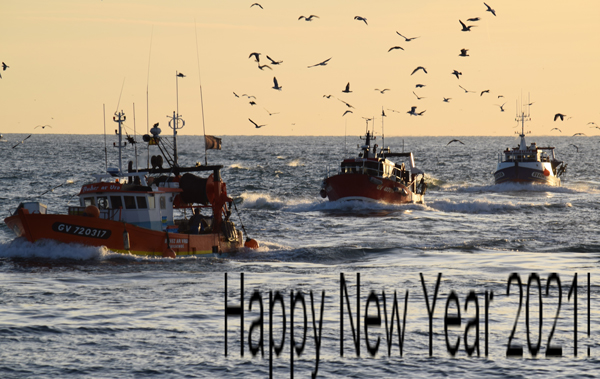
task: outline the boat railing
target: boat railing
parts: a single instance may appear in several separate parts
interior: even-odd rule
[[[374,162],[365,160],[361,162],[355,162],[355,164],[349,164],[343,165],[338,168],[338,174],[347,174],[354,173],[365,174],[376,177],[385,178],[393,181],[407,183],[410,179],[410,175],[408,171],[402,170],[396,167],[394,167],[391,174],[386,173],[380,169],[382,165],[378,163],[376,168],[372,166]],[[368,162],[372,165],[367,165]]]
[[[102,209],[100,211],[99,218],[109,220],[117,221],[121,221],[121,209]],[[86,212],[85,211],[86,207],[76,206],[68,206],[68,215],[86,216]]]

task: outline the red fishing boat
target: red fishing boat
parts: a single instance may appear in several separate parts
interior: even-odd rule
[[[220,176],[221,165],[190,167],[180,167],[177,163],[176,132],[178,128],[174,126],[174,150],[172,156],[168,151],[157,125],[151,130],[152,136],[144,135],[144,141],[159,148],[162,154],[152,156],[152,168],[133,170],[130,162],[128,173],[121,170],[122,126],[126,115],[121,111],[113,118],[119,125],[119,168],[107,168],[107,174],[95,175],[96,181],[83,185],[78,195],[80,206],[69,206],[66,214],[53,214],[48,212],[47,207],[39,202],[22,202],[13,214],[4,220],[18,237],[23,237],[31,242],[48,239],[64,243],[76,243],[89,246],[104,246],[115,252],[164,257],[174,257],[188,255],[217,255],[235,251],[243,247],[258,248],[256,240],[246,239],[230,218],[233,201],[227,194],[226,185]],[[174,114],[173,119],[175,126],[180,117]],[[163,168],[163,156],[170,167]],[[206,173],[208,177],[199,177],[196,173]]]
[[[328,197],[330,201],[356,200],[371,201],[379,201],[396,204],[409,203],[423,203],[426,190],[423,172],[415,166],[413,152],[392,153],[389,148],[378,150],[377,143],[371,148],[371,142],[377,138],[367,130],[366,135],[360,138],[366,142],[360,147],[361,151],[357,158],[348,158],[343,160],[336,174],[327,176],[323,181],[320,193],[323,198]],[[406,161],[400,163],[398,159]],[[389,159],[394,159],[396,163]]]

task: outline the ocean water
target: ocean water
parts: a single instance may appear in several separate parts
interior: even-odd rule
[[[321,378],[420,377],[594,377],[600,355],[600,229],[600,172],[597,155],[598,137],[528,137],[528,142],[555,146],[558,158],[569,163],[562,187],[507,184],[494,187],[492,177],[499,151],[518,144],[513,137],[460,137],[465,144],[446,145],[451,137],[385,138],[385,147],[414,152],[417,166],[427,173],[428,190],[424,205],[392,205],[359,202],[331,203],[319,197],[320,183],[328,169],[334,171],[343,157],[355,155],[358,137],[278,137],[234,136],[223,138],[223,151],[209,151],[208,164],[222,164],[229,195],[235,199],[239,211],[233,219],[262,245],[257,251],[243,251],[220,258],[148,259],[117,254],[105,249],[40,241],[34,244],[16,239],[4,223],[0,224],[0,377],[120,378],[133,377],[279,378],[316,376]],[[12,150],[12,146],[28,135],[8,135],[0,145],[3,168],[0,172],[0,210],[5,218],[22,201],[42,201],[50,212],[63,213],[68,205],[76,205],[79,188],[106,167],[103,135],[35,135]],[[181,136],[178,145],[183,166],[204,161],[202,136]],[[116,166],[115,136],[109,136],[108,165]],[[233,312],[243,299],[243,320]],[[124,162],[134,158],[133,148],[127,146]],[[140,147],[138,160],[143,167],[147,152]]]

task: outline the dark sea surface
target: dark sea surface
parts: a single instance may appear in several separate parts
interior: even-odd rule
[[[240,212],[232,218],[262,245],[258,251],[244,251],[218,258],[148,259],[117,254],[103,248],[18,240],[3,222],[0,226],[0,378],[123,378],[268,377],[271,361],[273,377],[309,377],[318,365],[317,378],[460,377],[596,377],[600,354],[600,182],[599,137],[526,137],[540,146],[556,146],[557,157],[569,164],[562,187],[510,184],[494,186],[492,177],[500,150],[519,144],[514,137],[459,137],[465,144],[446,145],[450,137],[384,138],[393,151],[412,151],[429,184],[425,204],[401,205],[356,202],[330,203],[319,196],[320,184],[328,169],[334,171],[343,157],[356,155],[358,137],[290,137],[224,136],[222,151],[209,151],[208,163],[224,165],[223,176]],[[23,201],[41,201],[53,213],[65,213],[68,205],[77,205],[79,188],[105,169],[104,135],[34,135],[16,148],[11,147],[28,135],[8,134],[0,145],[0,210],[5,218]],[[181,165],[204,162],[203,137],[180,136],[179,143]],[[243,272],[243,340],[240,316],[229,316],[225,342],[225,274],[229,307],[239,305]],[[401,323],[395,318],[390,355],[385,324],[390,328],[395,294]],[[115,136],[108,136],[108,166],[116,166]],[[522,356],[507,358],[508,343],[513,348],[522,347]],[[279,356],[269,348],[270,331],[276,346],[284,344]],[[341,274],[346,282],[349,304],[341,291]],[[562,357],[548,357],[554,347],[562,347]],[[305,341],[302,353],[292,352],[291,325],[297,352]],[[146,150],[140,147],[140,166],[145,166]],[[264,355],[260,351],[260,323],[263,327]],[[402,354],[399,347],[398,324],[403,330]],[[353,342],[353,328],[359,339],[360,355]],[[133,148],[127,146],[125,162],[133,157]]]

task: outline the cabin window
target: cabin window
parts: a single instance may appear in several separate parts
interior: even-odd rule
[[[136,205],[135,198],[132,196],[124,196],[124,201],[126,210],[127,209],[136,209]]]
[[[155,199],[154,195],[149,195],[148,198],[148,206],[150,209],[154,209],[155,207]]]
[[[160,208],[162,209],[166,209],[166,201],[164,196],[161,196],[160,199]]]
[[[117,209],[122,208],[122,200],[120,196],[111,196],[110,198],[112,206],[112,209]]]
[[[104,209],[109,209],[108,198],[104,196],[97,198],[97,205],[99,209],[103,210]]]
[[[84,201],[84,207],[86,207],[91,205],[95,205],[95,199],[92,197],[87,197],[83,199]]]
[[[145,209],[149,208],[147,206],[146,198],[143,196],[138,196],[137,198],[136,196],[137,204],[137,208],[140,209]]]

